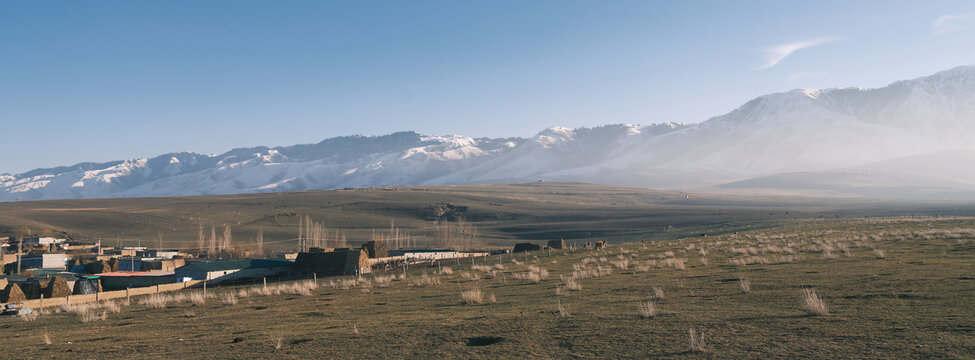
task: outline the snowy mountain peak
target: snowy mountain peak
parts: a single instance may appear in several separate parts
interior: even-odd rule
[[[623,124],[571,129],[558,126],[542,130],[531,138],[475,138],[459,135],[425,135],[411,131],[375,136],[357,135],[329,138],[315,144],[234,149],[222,154],[204,155],[186,152],[165,154],[156,157],[101,163],[82,163],[69,166],[0,175],[0,201],[75,198],[219,194],[377,186],[462,184],[534,181],[539,179],[604,183],[646,187],[665,187],[715,184],[790,172],[844,169],[903,157],[949,151],[975,151],[975,66],[963,66],[913,80],[900,81],[879,89],[847,88],[801,89],[758,97],[728,113],[698,124],[661,123],[647,126]],[[953,181],[975,185],[975,179],[952,177]],[[937,176],[939,169],[928,167],[925,176]]]

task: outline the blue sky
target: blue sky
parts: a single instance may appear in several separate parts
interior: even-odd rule
[[[477,137],[528,136],[553,125],[576,127],[620,123],[699,122],[727,112],[757,96],[799,88],[874,87],[975,62],[975,3],[968,1],[836,1],[812,2],[764,1],[489,1],[44,1],[0,1],[0,132],[5,146],[0,154],[0,172],[19,173],[33,168],[151,156],[177,151],[219,153],[235,147],[312,143],[334,136],[414,130],[430,134],[460,134]]]

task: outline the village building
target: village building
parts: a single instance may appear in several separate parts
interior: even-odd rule
[[[156,270],[152,271],[121,271],[96,274],[104,291],[121,290],[128,288],[153,286],[159,284],[176,283],[176,277],[174,271],[167,271]]]
[[[52,269],[65,270],[68,259],[67,255],[62,253],[46,253],[44,254],[29,256],[22,256],[20,260],[20,266],[22,270],[35,268],[40,269]]]
[[[329,251],[313,248],[315,251],[303,252],[298,253],[295,264],[295,270],[299,272],[320,274],[323,275],[346,275],[367,273],[371,272],[371,263],[366,249],[354,249],[342,248]]]
[[[23,245],[28,246],[28,245],[35,246],[46,246],[63,243],[68,239],[63,239],[51,237],[31,237],[29,238],[23,238]]]
[[[285,274],[293,271],[295,263],[287,260],[271,259],[241,259],[237,260],[223,260],[191,262],[175,270],[176,280],[180,282],[192,280],[205,280],[209,283],[216,283],[233,280],[251,278],[257,278]]]

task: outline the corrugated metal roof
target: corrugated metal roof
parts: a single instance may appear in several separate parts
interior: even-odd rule
[[[295,263],[289,260],[269,259],[241,259],[237,260],[223,260],[199,262],[188,263],[179,269],[189,268],[190,269],[196,269],[209,272],[213,271],[232,270],[251,268],[291,266]]]

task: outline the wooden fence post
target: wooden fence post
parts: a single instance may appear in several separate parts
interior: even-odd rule
[[[39,308],[43,308],[44,304],[43,306],[44,300],[44,296],[42,293],[40,296],[40,303]]]
[[[126,295],[126,302],[129,303],[130,301],[130,297],[129,288],[127,288],[125,289]]]
[[[204,280],[203,283],[203,297],[206,298],[207,286],[206,280]]]
[[[266,277],[264,277],[263,280],[263,287],[265,291],[267,290],[267,286]]]
[[[155,292],[158,294],[160,292],[160,288],[159,284],[156,284],[155,287]]]

